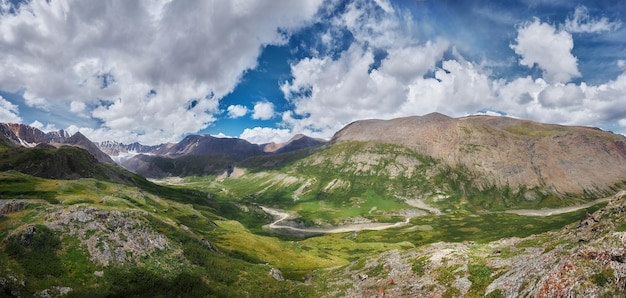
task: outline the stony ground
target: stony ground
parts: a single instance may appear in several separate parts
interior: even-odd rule
[[[572,296],[591,297],[620,296],[626,294],[626,191],[614,196],[606,207],[560,230],[532,236],[527,238],[511,238],[483,244],[471,242],[457,243],[436,243],[415,249],[390,251],[370,259],[356,261],[346,266],[318,273],[313,279],[318,289],[327,292],[327,297],[482,297],[486,295],[493,297],[563,297]]]

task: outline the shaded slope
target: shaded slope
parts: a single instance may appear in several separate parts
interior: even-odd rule
[[[34,147],[41,144],[48,144],[57,146],[62,145],[69,145],[79,147],[86,150],[95,157],[98,161],[113,164],[115,163],[108,155],[103,152],[91,141],[79,132],[71,136],[63,130],[56,131],[45,133],[37,128],[22,124],[10,124],[0,123],[1,130],[0,134],[4,135],[11,142],[17,145],[27,147]]]
[[[17,148],[6,149],[0,157],[0,171],[14,170],[37,177],[52,179],[66,179],[95,178],[108,181],[128,183],[132,180],[129,175],[133,175],[113,165],[99,162],[94,156],[84,149],[71,146],[62,146],[58,148],[48,145],[39,145],[34,148],[15,147]]]

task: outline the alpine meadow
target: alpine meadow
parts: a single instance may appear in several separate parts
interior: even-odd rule
[[[105,1],[47,0],[0,0],[0,297],[625,297],[626,293],[626,26],[626,4],[619,1],[559,1],[303,0],[189,1],[171,0]]]

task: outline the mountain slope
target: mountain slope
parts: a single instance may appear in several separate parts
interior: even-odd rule
[[[507,238],[486,243],[467,241],[457,243],[439,242],[413,249],[389,251],[379,255],[353,262],[349,265],[322,272],[315,282],[318,289],[323,289],[327,283],[337,285],[322,297],[368,297],[378,295],[377,297],[523,297],[621,297],[626,290],[626,252],[624,248],[626,236],[626,192],[621,192],[612,197],[608,205],[561,229],[522,238]]]
[[[72,137],[66,138],[63,142],[63,144],[71,145],[82,148],[86,150],[94,156],[98,161],[112,164],[116,163],[109,156],[103,152],[92,142],[89,139],[79,132],[78,132],[71,136]]]
[[[482,116],[474,116],[459,118],[451,118],[440,114],[434,113],[429,115],[386,120],[370,120],[358,121],[350,124],[335,134],[332,142],[356,141],[377,142],[401,145],[420,153],[441,160],[452,166],[463,166],[473,172],[483,175],[491,182],[497,185],[540,187],[544,189],[553,189],[561,193],[579,193],[609,188],[618,183],[626,180],[626,137],[592,128],[552,125],[504,117]]]
[[[42,179],[15,172],[0,172],[0,286],[0,296],[5,297],[205,297],[248,297],[259,296],[278,297],[313,297],[311,291],[302,285],[286,281],[278,281],[270,275],[272,267],[266,264],[245,260],[237,251],[218,246],[217,241],[227,232],[216,225],[215,221],[226,221],[215,212],[232,215],[240,210],[230,203],[213,201],[203,192],[169,188],[155,185],[140,188],[90,179],[72,180],[52,180]],[[43,201],[43,194],[50,203]],[[151,191],[155,186],[158,191]]]
[[[262,145],[264,151],[274,153],[285,153],[289,152],[317,146],[318,146],[327,142],[322,139],[312,138],[302,134],[297,134],[285,143],[270,143]]]
[[[0,171],[6,171],[13,170],[38,177],[52,179],[66,179],[95,178],[103,180],[127,184],[132,182],[132,174],[112,164],[104,163],[99,162],[94,156],[84,149],[76,147],[64,145],[58,148],[44,143],[33,148],[18,147],[10,149],[5,149],[0,157]]]
[[[92,142],[79,132],[73,135],[70,135],[63,130],[56,131],[45,133],[37,128],[22,124],[10,124],[0,123],[2,129],[1,133],[7,137],[14,144],[26,147],[34,147],[40,144],[63,145],[69,145],[79,147],[86,150],[95,157],[98,161],[113,164],[115,163],[108,155],[103,152]]]
[[[126,145],[113,142],[103,142],[97,145],[117,160],[120,165],[129,170],[150,178],[162,178],[172,176],[192,176],[219,175],[231,169],[235,164],[251,158],[260,159],[274,155],[280,155],[314,147],[327,143],[323,140],[316,139],[301,135],[296,135],[286,143],[257,145],[242,139],[234,138],[218,138],[207,135],[191,135],[184,138],[181,142],[173,144],[165,144],[154,146],[144,146],[137,143]],[[137,149],[132,151],[131,147]]]

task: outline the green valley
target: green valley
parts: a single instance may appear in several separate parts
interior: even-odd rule
[[[478,168],[450,163],[399,144],[358,141],[337,141],[283,153],[255,156],[242,160],[228,160],[221,175],[188,176],[149,180],[113,165],[100,163],[78,148],[5,148],[0,178],[0,288],[5,296],[97,297],[158,296],[203,297],[350,297],[385,295],[398,296],[514,296],[520,293],[534,295],[559,284],[527,272],[547,273],[577,267],[576,293],[613,293],[623,288],[616,280],[626,272],[620,241],[626,237],[622,214],[624,207],[623,180],[607,188],[586,189],[580,193],[561,192],[548,185],[517,185],[497,183]],[[523,280],[514,293],[506,291],[511,279]],[[74,168],[75,159],[93,166]],[[610,260],[602,267],[595,255]],[[523,267],[527,263],[537,267]]]

